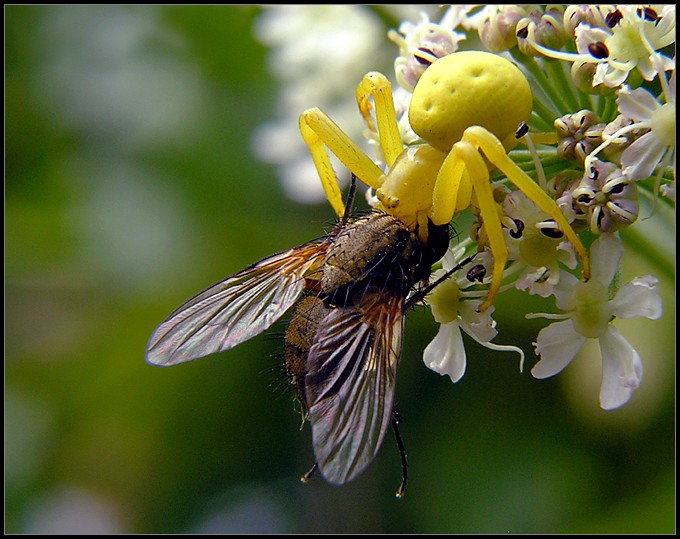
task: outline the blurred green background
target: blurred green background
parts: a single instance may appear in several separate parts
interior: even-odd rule
[[[328,486],[319,475],[305,486],[297,480],[313,462],[309,427],[302,427],[280,369],[283,325],[227,353],[165,370],[145,364],[144,351],[149,334],[174,308],[200,290],[264,256],[318,237],[333,224],[328,204],[304,205],[288,200],[273,168],[253,153],[253,130],[277,114],[279,86],[267,67],[269,51],[252,36],[259,7],[5,6],[5,127],[5,532],[16,533],[368,532],[373,533],[667,533],[675,531],[675,277],[641,256],[626,268],[627,278],[649,272],[661,278],[665,318],[616,324],[642,355],[645,371],[642,386],[624,409],[606,413],[598,408],[599,356],[577,360],[562,375],[542,382],[518,371],[515,356],[487,351],[468,340],[468,371],[456,386],[422,366],[422,350],[438,330],[429,313],[421,309],[409,314],[397,394],[411,474],[405,499],[393,498],[400,479],[399,456],[390,433],[369,472],[343,488]],[[513,341],[529,352],[532,338],[544,322],[516,316],[516,302],[526,298],[509,294],[497,308],[500,343]],[[395,24],[383,11],[372,13],[386,29]],[[660,247],[674,250],[674,232]],[[545,303],[521,307],[546,311]],[[376,56],[376,69],[391,69]],[[655,217],[642,225],[653,231]]]

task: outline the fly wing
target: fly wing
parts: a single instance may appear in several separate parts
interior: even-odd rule
[[[146,359],[151,364],[166,366],[178,364],[232,348],[266,330],[293,305],[305,287],[304,275],[319,268],[322,263],[329,241],[325,240],[291,249],[268,257],[200,293],[175,310],[152,334],[147,347]]]
[[[311,347],[307,362],[308,373],[305,379],[306,393],[316,461],[323,476],[332,484],[344,484],[359,475],[374,459],[390,424],[394,397],[397,364],[401,353],[403,320],[403,298],[378,293],[372,302],[352,307],[336,308],[320,323],[316,343]]]

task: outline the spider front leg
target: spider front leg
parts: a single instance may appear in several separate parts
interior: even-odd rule
[[[469,127],[464,133],[462,140],[469,142],[477,148],[481,149],[488,160],[504,173],[507,178],[520,190],[541,210],[552,218],[566,237],[572,244],[582,262],[582,270],[583,276],[586,281],[590,278],[590,265],[588,255],[578,236],[554,200],[549,197],[534,181],[511,160],[500,141],[490,131],[478,126]]]
[[[479,310],[484,311],[491,305],[500,288],[508,255],[502,228],[498,205],[494,199],[487,166],[479,151],[481,149],[487,159],[506,175],[508,179],[542,210],[554,220],[566,237],[571,242],[582,261],[584,279],[588,280],[590,276],[590,267],[587,253],[580,240],[555,202],[527,175],[510,159],[499,139],[483,127],[474,126],[465,130],[461,140],[454,145],[443,163],[438,175],[433,194],[432,219],[436,224],[449,221],[456,212],[466,208],[471,203],[470,188],[474,191],[488,237],[490,250],[494,258],[494,268],[487,298],[481,305]]]
[[[364,76],[356,90],[356,96],[361,114],[371,130],[375,132],[376,128],[370,115],[371,107],[370,97],[373,97],[377,123],[377,132],[379,136],[381,148],[388,167],[392,167],[396,159],[402,152],[404,147],[399,130],[390,82],[385,76],[377,72],[370,72]]]
[[[327,198],[338,216],[342,217],[344,213],[344,205],[337,178],[326,149],[327,148],[357,177],[372,188],[376,189],[380,186],[383,173],[379,167],[357,146],[341,128],[322,111],[318,107],[304,111],[300,118],[299,125],[302,136],[309,149]]]
[[[338,183],[327,152],[326,147],[356,176],[376,191],[382,185],[384,178],[383,172],[349,137],[337,124],[317,107],[303,112],[300,118],[300,130],[303,138],[308,146],[327,197],[339,217],[344,214],[344,206]],[[390,83],[384,75],[372,71],[363,77],[355,92],[360,112],[372,130],[376,130],[370,115],[372,97],[375,104],[375,111],[377,122],[377,131],[387,166],[391,167],[404,149],[399,131]]]
[[[464,209],[470,205],[472,190],[475,192],[479,209],[484,222],[494,263],[492,278],[486,299],[479,307],[480,312],[485,311],[493,302],[500,288],[506,263],[508,259],[508,252],[504,237],[497,203],[495,202],[489,178],[489,171],[486,163],[475,146],[464,140],[453,145],[439,172],[433,194],[432,219],[435,224],[449,222],[457,211]]]

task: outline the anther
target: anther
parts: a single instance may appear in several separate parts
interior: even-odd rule
[[[486,275],[486,269],[483,265],[479,264],[472,267],[466,274],[467,278],[471,283],[476,281],[481,283]]]
[[[591,55],[597,59],[603,59],[609,57],[609,51],[605,43],[601,42],[596,42],[588,45],[588,50]]]
[[[414,54],[414,57],[417,62],[423,65],[427,66],[431,65],[433,61],[431,58],[435,56],[433,52],[425,48],[421,47],[418,50],[419,52],[424,54],[426,56],[422,56],[418,54]]]
[[[647,7],[637,9],[637,13],[639,17],[643,18],[648,21],[653,22],[659,19],[658,14],[653,8],[647,6]]]
[[[609,194],[619,194],[623,192],[625,185],[622,181],[621,183],[617,183],[612,186],[608,191]]]
[[[608,28],[612,28],[618,24],[623,17],[623,15],[620,10],[616,9],[616,10],[607,14],[605,18],[605,23]]]
[[[541,275],[534,281],[537,283],[543,283],[547,281],[549,279],[550,275],[550,270],[547,268],[545,268]]]
[[[515,230],[510,230],[509,233],[510,236],[515,239],[520,239],[518,238],[522,237],[523,231],[525,227],[524,222],[518,219],[513,219],[513,221],[515,225]]]
[[[564,236],[563,232],[559,229],[554,221],[546,221],[537,225],[537,226],[542,234],[549,238],[555,239],[559,239]]]
[[[515,136],[518,140],[519,139],[523,137],[529,132],[529,128],[527,123],[525,122],[521,122],[518,127]]]

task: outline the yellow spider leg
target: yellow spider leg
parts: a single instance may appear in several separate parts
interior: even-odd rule
[[[539,133],[531,133],[531,138],[534,143],[537,144],[553,145],[559,143],[559,138],[556,133],[548,132],[543,132]],[[522,141],[520,138],[520,144]]]
[[[433,192],[432,211],[431,219],[435,225],[447,224],[452,220],[455,213],[469,207],[471,199],[472,189],[465,162],[460,158],[459,150],[452,150],[444,160],[438,173]]]
[[[511,182],[536,204],[536,206],[551,217],[556,223],[574,247],[582,261],[583,267],[583,275],[585,280],[590,279],[590,267],[587,253],[580,240],[555,202],[525,173],[509,158],[499,140],[487,130],[478,126],[467,128],[463,135],[463,140],[470,142],[475,146],[481,148],[488,160],[504,173]]]
[[[494,262],[492,278],[486,299],[479,307],[480,312],[485,311],[493,302],[501,286],[506,263],[508,259],[508,252],[503,232],[497,204],[494,198],[489,176],[488,166],[474,145],[464,141],[455,144],[452,150],[458,152],[464,163],[477,198],[477,202],[484,224]]]
[[[436,225],[450,222],[455,212],[470,206],[472,189],[476,192],[478,205],[484,221],[491,251],[494,258],[494,268],[491,282],[486,300],[481,304],[479,310],[484,311],[491,305],[500,288],[508,255],[497,205],[493,197],[487,164],[473,144],[466,142],[457,142],[453,147],[443,164],[438,175],[434,190],[433,199],[432,220]]]
[[[417,224],[417,230],[418,236],[421,242],[426,245],[428,241],[429,233],[429,222],[430,220],[426,212],[418,212],[416,216]]]
[[[300,118],[300,130],[303,138],[309,149],[328,200],[340,218],[344,213],[344,205],[338,183],[327,152],[325,146],[353,173],[361,180],[372,188],[377,189],[382,183],[383,172],[342,130],[337,124],[318,108],[314,108],[303,112]]]
[[[399,131],[390,83],[385,76],[377,72],[371,72],[365,75],[356,89],[356,96],[360,111],[371,130],[375,132],[376,130],[370,115],[371,106],[370,97],[374,98],[378,133],[382,150],[388,167],[391,167],[398,156],[403,150],[404,146]]]

